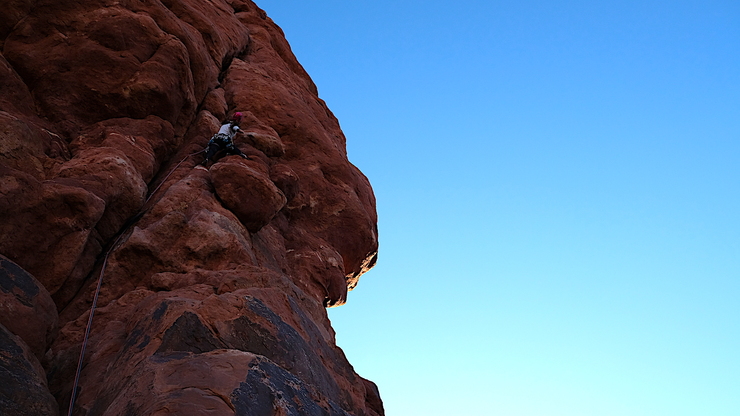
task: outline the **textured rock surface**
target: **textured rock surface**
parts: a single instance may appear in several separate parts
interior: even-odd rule
[[[0,381],[0,408],[3,416],[52,415],[57,415],[57,403],[49,391],[44,371],[39,362],[22,339],[14,335],[0,324]]]
[[[98,277],[104,277],[80,382],[74,415],[383,415],[382,403],[375,385],[357,375],[336,344],[325,307],[341,305],[362,274],[374,265],[377,248],[375,201],[369,182],[347,159],[344,135],[307,74],[295,59],[280,29],[250,0],[89,1],[12,0],[0,18],[0,250],[1,385],[0,413],[66,414],[79,353]],[[222,120],[237,110],[245,115],[236,143],[252,160],[226,156],[208,169],[197,165],[201,151]],[[19,390],[4,381],[17,380]]]
[[[35,278],[16,264],[0,255],[0,324],[21,338],[29,347],[38,359],[42,359],[45,352],[57,334],[58,326],[58,316],[55,304],[46,290]]]

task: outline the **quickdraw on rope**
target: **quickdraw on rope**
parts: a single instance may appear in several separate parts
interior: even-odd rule
[[[116,249],[124,234],[123,229],[113,244],[106,252],[98,280],[83,340],[80,354],[78,362],[69,405],[68,416],[72,416],[78,386],[82,368],[83,361],[88,341],[94,314],[102,284],[105,269],[106,269],[108,258],[111,252]],[[170,171],[145,201],[143,205],[145,207],[148,202],[159,189],[167,180],[170,176],[184,161],[190,157],[204,152],[206,149],[193,153],[186,156]],[[143,212],[134,217],[140,217]]]

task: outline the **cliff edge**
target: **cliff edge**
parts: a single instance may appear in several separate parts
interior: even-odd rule
[[[366,177],[347,160],[344,134],[307,74],[294,57],[281,30],[250,0],[9,0],[0,16],[0,380],[0,415],[67,415],[83,339],[88,339],[73,414],[89,416],[174,415],[331,415],[380,416],[384,410],[375,384],[357,375],[337,345],[325,308],[342,304],[363,273],[375,264],[378,243],[374,194]],[[201,166],[203,150],[222,122],[237,111],[245,116],[234,142],[250,159],[227,155],[211,165]],[[85,333],[100,276],[102,281],[89,337]]]

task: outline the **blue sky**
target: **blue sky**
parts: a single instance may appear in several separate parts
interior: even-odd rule
[[[381,249],[377,267],[364,276],[346,305],[329,311],[339,343],[359,374],[378,383],[388,416],[495,415],[499,416],[690,415],[736,416],[740,414],[740,28],[740,3],[733,1],[506,1],[333,1],[262,0],[257,3],[283,28],[296,56],[310,74],[347,135],[349,159],[369,177],[377,198]]]

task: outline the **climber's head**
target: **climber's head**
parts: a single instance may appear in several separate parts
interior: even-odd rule
[[[234,124],[239,124],[242,120],[243,116],[241,112],[236,112],[232,115],[231,122]]]

